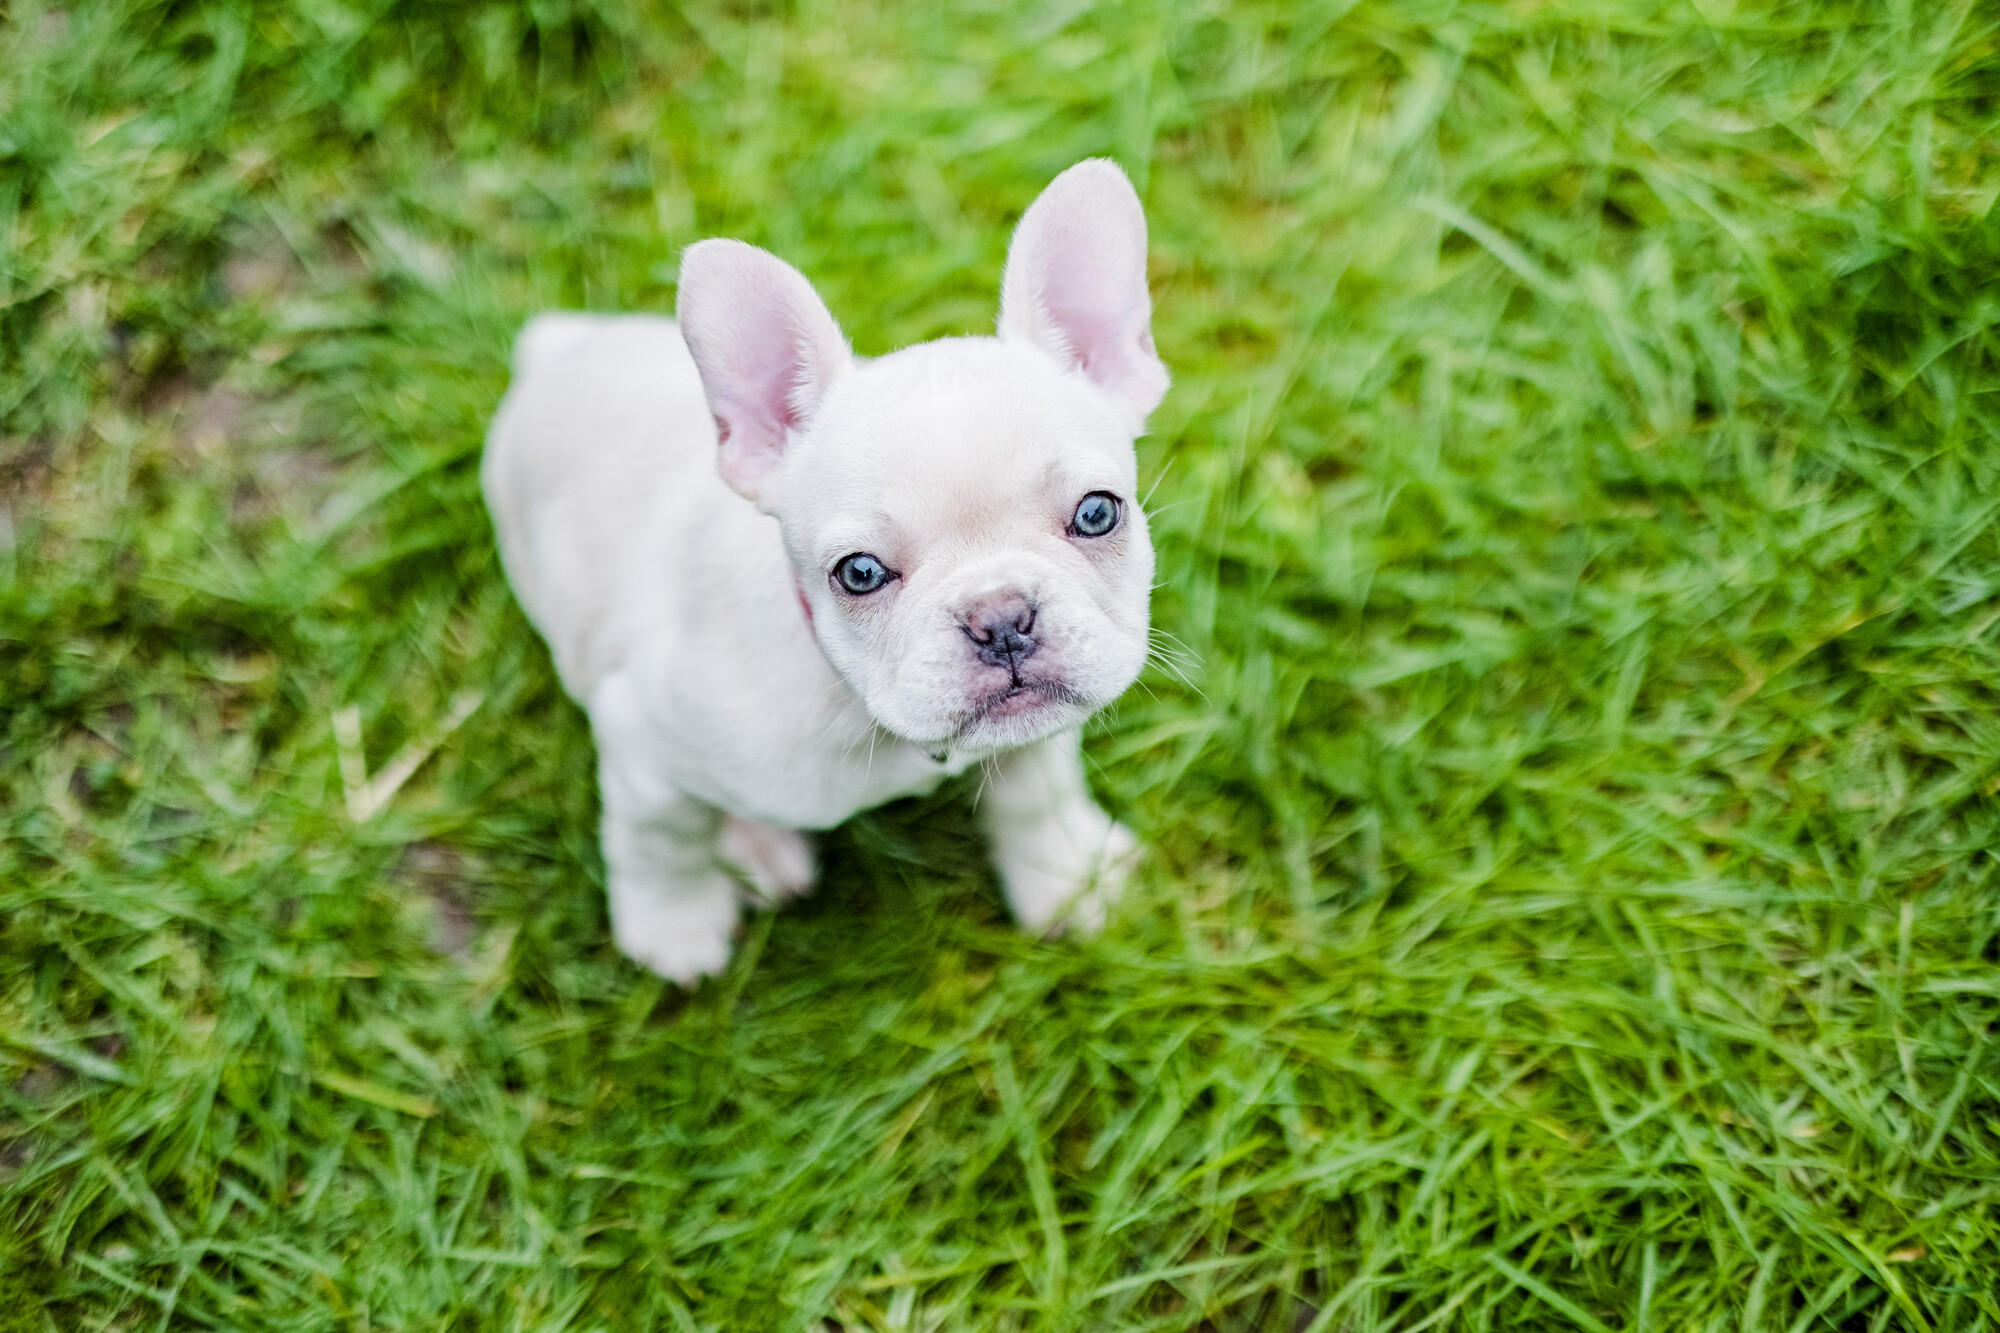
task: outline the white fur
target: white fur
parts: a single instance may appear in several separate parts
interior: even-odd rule
[[[736,241],[700,242],[683,259],[679,319],[543,314],[518,341],[514,381],[492,427],[482,473],[505,567],[527,615],[549,641],[563,685],[588,711],[599,752],[604,842],[613,933],[628,955],[683,984],[726,964],[742,880],[764,900],[804,891],[816,871],[804,830],[823,829],[985,760],[981,813],[1010,902],[1024,926],[1097,925],[1137,855],[1137,843],[1090,799],[1077,747],[1081,723],[1132,684],[1145,658],[1153,556],[1138,500],[1132,441],[1168,384],[1150,340],[1143,212],[1122,171],[1096,160],[1063,173],[1024,216],[1009,252],[998,338],[948,338],[859,364],[809,282],[778,258]],[[994,607],[1032,607],[1032,654],[984,661],[970,633],[996,624]],[[852,552],[870,552],[901,577],[863,598],[841,591],[832,572]],[[1077,502],[1097,490],[1120,498],[1120,526],[1098,539],[1070,531]]]

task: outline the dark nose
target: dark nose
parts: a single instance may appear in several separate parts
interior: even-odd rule
[[[1037,644],[1034,634],[1037,609],[1022,593],[1012,591],[980,597],[965,609],[961,628],[971,641],[979,658],[986,664],[1018,672],[1019,665],[1035,652]]]

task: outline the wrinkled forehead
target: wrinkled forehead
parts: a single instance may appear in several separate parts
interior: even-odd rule
[[[909,348],[863,365],[836,387],[822,410],[825,429],[799,459],[799,479],[821,503],[864,499],[876,507],[1005,505],[1047,492],[1055,496],[1076,485],[1129,487],[1134,464],[1129,433],[1100,394],[1035,351],[987,339],[950,339]]]

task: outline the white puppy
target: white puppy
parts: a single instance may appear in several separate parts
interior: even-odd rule
[[[739,907],[734,871],[768,899],[809,889],[816,870],[804,830],[821,830],[985,760],[980,810],[1013,912],[1026,927],[1098,923],[1136,853],[1135,840],[1091,800],[1078,751],[1081,724],[1133,683],[1146,657],[1153,554],[1137,495],[1133,441],[1169,384],[1151,340],[1144,215],[1134,190],[1115,164],[1087,160],[1059,176],[1021,219],[1007,260],[997,338],[947,338],[860,363],[806,278],[767,252],[733,240],[701,241],[683,256],[678,319],[543,314],[519,338],[514,381],[491,429],[482,474],[504,565],[527,615],[549,641],[565,689],[587,709],[598,749],[610,912],[617,942],[630,957],[683,984],[725,966]]]

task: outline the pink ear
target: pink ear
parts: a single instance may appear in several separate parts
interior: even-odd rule
[[[1156,353],[1150,329],[1151,307],[1146,278],[1146,225],[1141,203],[1124,172],[1112,161],[1091,158],[1059,174],[1022,217],[1010,246],[1003,282],[1000,336],[1031,342],[1112,394],[1143,420],[1162,399],[1170,380]]]
[[[681,330],[696,363],[719,434],[718,466],[725,482],[754,502],[772,471],[781,462],[789,433],[805,426],[834,380],[851,366],[851,352],[840,330],[809,282],[794,268],[759,248],[734,240],[707,240],[688,248],[682,259],[677,313]]]

